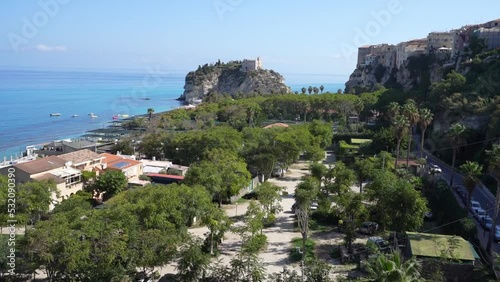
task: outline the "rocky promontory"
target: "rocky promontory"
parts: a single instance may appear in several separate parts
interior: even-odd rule
[[[228,94],[232,96],[240,96],[261,95],[283,93],[290,93],[291,89],[285,85],[283,76],[272,70],[268,70],[262,69],[261,61],[258,58],[257,61],[233,61],[226,63],[218,62],[214,64],[207,64],[198,67],[197,71],[192,71],[187,74],[185,81],[184,92],[178,100],[189,101],[195,99],[202,99],[207,95],[213,93]]]

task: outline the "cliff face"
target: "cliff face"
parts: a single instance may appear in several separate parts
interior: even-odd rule
[[[206,65],[188,73],[185,80],[184,92],[179,99],[186,101],[193,99],[201,99],[206,95],[213,92],[221,93],[225,93],[233,95],[237,94],[246,95],[253,93],[263,94],[284,93],[292,92],[290,88],[284,84],[284,79],[280,74],[270,70],[241,71],[241,63],[235,62],[231,62],[226,64],[222,64],[218,63],[210,66]]]
[[[388,88],[396,88],[405,90],[409,90],[424,86],[428,86],[432,83],[441,80],[445,68],[454,68],[454,65],[445,64],[449,58],[449,54],[439,53],[434,54],[429,54],[412,57],[399,68],[392,66],[385,66],[381,64],[358,66],[350,76],[345,89],[345,93],[357,93],[365,91],[374,91],[378,85]]]

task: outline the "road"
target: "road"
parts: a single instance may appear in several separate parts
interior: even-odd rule
[[[489,215],[493,218],[495,197],[481,182],[472,193],[472,197],[481,204],[481,207],[486,210]],[[451,167],[430,153],[424,150],[423,157],[427,159],[427,164],[437,164],[442,170],[441,177],[449,184],[452,171]],[[483,248],[486,249],[489,236],[489,232],[484,230],[477,220],[474,219],[478,230],[478,237]],[[463,176],[455,170],[453,181],[453,186],[458,185],[464,185]],[[494,242],[492,248],[495,253],[500,253],[500,245]],[[419,137],[414,137],[414,143],[417,144],[418,150],[420,150],[420,144]],[[455,192],[454,194],[460,206],[463,206],[461,200]],[[500,224],[500,216],[497,220],[497,224]],[[469,211],[469,215],[473,218],[472,214]],[[418,156],[420,151],[418,151]]]

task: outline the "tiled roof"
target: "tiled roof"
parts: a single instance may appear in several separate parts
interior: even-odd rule
[[[103,163],[107,163],[107,164],[120,160],[124,159],[123,158],[119,156],[107,153],[102,153],[101,156],[105,157],[103,161]]]
[[[74,163],[72,164],[79,164],[87,161],[91,161],[99,159],[103,159],[104,157],[87,149],[83,149],[85,150],[81,150],[65,154],[59,155],[59,157],[67,161],[70,161]]]
[[[42,158],[32,161],[18,164],[14,166],[15,168],[26,172],[30,174],[36,174],[48,171],[59,168],[64,167],[66,161],[58,156],[51,156]]]
[[[48,173],[35,177],[32,178],[35,180],[40,181],[47,180],[51,180],[56,181],[54,182],[58,184],[62,183],[65,183],[65,180],[62,178],[58,176],[54,175],[50,173]]]
[[[289,125],[284,123],[273,123],[275,124],[271,124],[264,127],[264,128],[268,129],[266,128],[281,127],[289,127]]]

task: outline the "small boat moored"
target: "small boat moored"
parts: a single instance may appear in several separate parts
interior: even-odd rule
[[[54,116],[61,116],[61,113],[51,113],[50,115],[51,117]]]
[[[75,114],[70,117],[74,118],[79,117],[79,115],[77,114]]]

